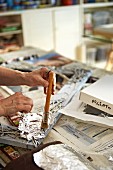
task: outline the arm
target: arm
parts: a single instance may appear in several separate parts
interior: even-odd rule
[[[38,85],[46,87],[44,88],[48,87],[48,71],[50,71],[46,68],[42,68],[38,70],[33,71],[28,73],[24,72],[17,71],[10,69],[2,67],[0,67],[0,85],[8,85],[12,86],[21,85],[36,86]],[[20,111],[26,112],[26,113],[31,111],[33,104],[32,100],[23,95],[21,94],[23,93],[15,93],[15,94],[9,97],[2,100],[0,100],[0,116],[5,115],[3,116],[9,115],[9,116],[13,114],[13,115],[17,113],[18,111],[22,112]]]
[[[34,86],[41,85],[45,87],[49,86],[48,85],[48,81],[46,79],[46,75],[48,71],[48,69],[46,68],[41,68],[41,69],[26,73],[27,72],[24,72],[18,71],[3,67],[0,67],[0,85],[12,86],[23,85]]]

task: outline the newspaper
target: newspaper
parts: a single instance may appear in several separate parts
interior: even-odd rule
[[[84,113],[84,109],[85,105],[80,101],[78,99],[79,95],[79,91],[81,87],[78,86],[76,92],[72,93],[71,98],[72,99],[67,101],[70,103],[65,103],[65,107],[58,112],[63,114],[61,118],[54,127],[49,134],[45,139],[44,142],[59,140],[67,144],[73,148],[84,160],[86,159],[93,169],[102,170],[112,170],[113,168],[113,129],[112,131],[113,123],[112,118],[106,118],[92,115]],[[26,95],[32,98],[34,102],[34,106],[32,112],[37,112],[38,110],[36,109],[41,109],[41,105],[45,104],[44,103],[45,97],[42,89],[34,92],[30,92],[30,91],[24,89],[23,92]],[[74,86],[72,83],[65,86],[65,88],[61,90],[61,93],[56,97],[62,98],[60,97],[67,98],[68,94],[68,90],[73,92]],[[96,121],[91,121],[94,120],[94,117]],[[71,88],[68,87],[70,86]]]
[[[93,169],[107,169],[112,170],[113,162],[113,130],[109,128],[99,126],[82,122],[79,121],[74,118],[69,116],[63,115],[61,119],[60,119],[58,123],[54,128],[49,135],[48,134],[47,141],[49,138],[51,142],[53,137],[54,140],[59,140],[69,145],[70,146],[78,153],[83,157],[89,161],[89,164],[92,164],[92,167],[96,167]]]
[[[92,115],[88,115],[83,112],[84,108],[84,103],[78,100],[79,94],[80,93],[76,93],[72,100],[67,106],[60,110],[60,111],[63,115],[57,124],[52,131],[50,135],[49,133],[50,138],[54,137],[57,140],[61,139],[60,140],[64,143],[68,144],[70,146],[85,158],[89,160],[89,161],[95,169],[99,169],[112,170],[113,168],[113,120],[108,118],[100,117]]]

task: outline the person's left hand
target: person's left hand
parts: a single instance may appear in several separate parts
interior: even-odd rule
[[[17,112],[22,112],[26,113],[30,112],[33,106],[33,102],[32,99],[29,98],[25,96],[20,92],[16,92],[16,93],[6,98],[0,100],[0,116],[12,116],[17,114]]]

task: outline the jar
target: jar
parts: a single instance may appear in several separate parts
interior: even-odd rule
[[[62,5],[73,5],[73,0],[62,0],[61,3],[62,1]]]

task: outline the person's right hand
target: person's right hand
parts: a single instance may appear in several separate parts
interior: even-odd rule
[[[25,96],[20,92],[16,92],[16,93],[4,99],[0,100],[0,116],[11,116],[17,114],[17,112],[22,112],[26,113],[30,112],[33,106],[33,102],[32,99],[29,98]]]

